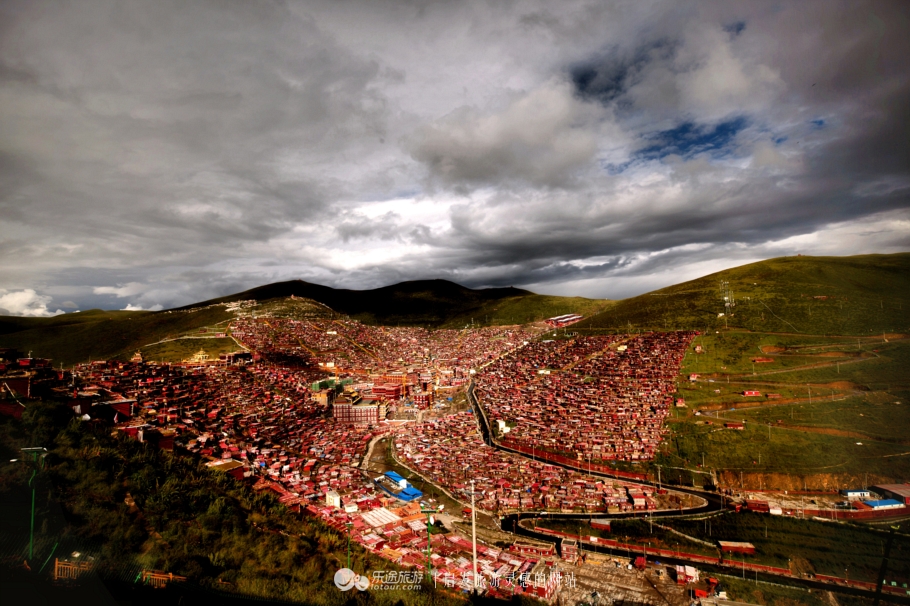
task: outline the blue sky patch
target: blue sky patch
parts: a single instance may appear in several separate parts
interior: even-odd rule
[[[825,123],[824,119],[819,118],[814,120],[810,121],[810,125],[811,123],[815,129],[820,129],[824,127]]]
[[[635,155],[639,158],[651,160],[660,159],[672,154],[688,157],[703,153],[710,153],[714,156],[721,156],[725,154],[725,150],[732,142],[737,134],[747,126],[748,122],[745,117],[739,117],[713,125],[699,125],[691,121],[685,122],[672,129],[657,132],[646,136],[654,143],[638,151]]]

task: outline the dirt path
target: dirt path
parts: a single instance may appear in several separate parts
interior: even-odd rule
[[[764,371],[746,374],[732,375],[726,375],[732,378],[740,378],[754,376],[762,376],[800,371],[805,370],[812,370],[824,368],[828,368],[841,365],[854,364],[880,358],[878,354],[874,352],[866,352],[872,354],[872,356],[854,358],[843,361],[826,362],[822,362],[793,367],[784,369]]]
[[[810,398],[790,398],[771,401],[722,402],[715,404],[698,405],[697,410],[711,413],[716,412],[727,412],[734,409],[739,410],[748,410],[779,407],[805,403],[819,403],[825,401],[840,401],[846,399],[850,394],[840,394],[820,396]]]
[[[370,442],[366,453],[362,460],[360,465],[361,469],[369,469],[372,465],[372,459],[374,447],[377,442],[389,436],[385,435],[380,435],[373,438]]]

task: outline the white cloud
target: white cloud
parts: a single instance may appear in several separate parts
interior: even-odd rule
[[[47,317],[66,313],[58,308],[54,313],[48,309],[47,305],[53,298],[49,296],[37,294],[34,289],[25,289],[18,291],[10,291],[0,288],[0,315],[39,317]]]
[[[136,282],[130,282],[125,284],[114,287],[108,286],[94,287],[93,290],[94,294],[107,294],[114,295],[120,298],[130,297],[138,295],[144,292],[147,287],[143,284]]]
[[[775,70],[763,64],[750,62],[736,55],[729,35],[717,25],[703,24],[689,32],[676,63],[681,72],[676,78],[680,93],[680,109],[705,121],[714,121],[735,113],[739,114],[763,109],[779,93],[783,86],[780,76]]]
[[[159,304],[154,305],[147,309],[140,305],[127,304],[126,306],[120,310],[127,311],[158,311],[164,308]]]
[[[879,253],[883,254],[910,251],[910,209],[900,209],[871,215],[858,219],[828,224],[812,232],[768,242],[762,246],[766,257],[797,254],[840,256]]]

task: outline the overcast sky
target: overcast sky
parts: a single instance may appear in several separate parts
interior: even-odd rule
[[[549,294],[622,298],[754,260],[799,253],[831,255],[910,251],[910,2],[696,2],[595,1],[491,2],[180,0],[0,0],[0,313],[39,315],[79,309],[167,308],[290,278],[352,288],[371,288],[410,279],[446,278],[471,287],[514,285]]]

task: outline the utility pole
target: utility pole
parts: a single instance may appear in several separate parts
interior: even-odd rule
[[[347,553],[347,567],[350,571],[351,569],[350,544],[353,523],[349,522],[346,525],[348,530]]]
[[[43,468],[45,458],[47,454],[46,448],[40,447],[21,448],[21,451],[28,457],[27,461],[33,468],[33,472],[27,484],[32,488],[30,523],[29,551],[28,560],[33,559],[34,535],[35,509],[36,493],[36,487],[33,482],[40,468]],[[11,462],[16,462],[18,459],[12,459]]]
[[[888,562],[895,532],[895,530],[899,529],[899,526],[891,526],[887,543],[885,547],[877,584],[875,600],[874,601],[873,606],[878,606],[880,599],[885,575],[887,571]]]
[[[436,510],[421,508],[420,512],[427,514],[427,574],[428,584],[432,582],[431,553],[431,515]]]

